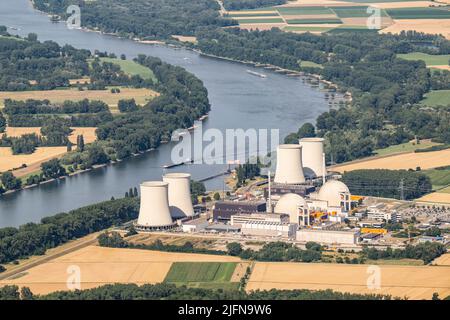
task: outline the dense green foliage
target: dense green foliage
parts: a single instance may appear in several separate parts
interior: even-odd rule
[[[111,227],[137,218],[139,207],[139,200],[135,198],[125,198],[127,199],[112,200],[88,206],[73,210],[67,213],[62,213],[49,217],[43,218],[40,223],[29,223],[17,228],[6,228],[0,229],[0,263],[5,263],[35,255],[39,255],[44,254],[47,249],[55,247],[70,240],[82,237],[88,234]]]
[[[418,198],[427,193],[432,192],[432,185],[429,177],[422,173],[413,171],[399,170],[375,169],[363,169],[343,173],[342,181],[349,187],[351,193],[365,195],[400,199],[401,193],[400,188],[402,182],[403,184],[403,195],[405,200]]]
[[[223,4],[225,8],[226,9],[232,11],[230,10],[252,9],[269,6],[285,4],[288,0],[223,0]]]
[[[242,165],[239,165],[236,169],[236,173],[238,185],[242,185],[247,179],[251,179],[255,177],[260,175],[260,164],[258,160],[258,163],[250,163],[248,162]]]
[[[48,300],[183,300],[292,300],[389,300],[393,298],[389,295],[367,294],[358,294],[342,293],[331,290],[278,290],[274,289],[267,291],[253,291],[247,294],[245,291],[231,290],[216,290],[196,288],[188,288],[184,286],[178,287],[173,284],[162,283],[153,285],[147,284],[140,286],[133,284],[120,284],[106,285],[93,289],[69,291],[60,291],[45,295],[39,296],[31,296],[35,299]],[[18,286],[5,286],[0,289],[0,300],[17,300],[31,295],[24,295],[23,289],[20,293]]]
[[[68,15],[64,12],[69,4],[79,4],[82,14],[82,27],[97,27],[108,33],[117,33],[122,36],[133,38],[137,37],[145,39],[167,39],[174,35],[193,35],[198,28],[212,26],[219,27],[237,24],[231,20],[222,19],[219,14],[219,6],[216,1],[206,0],[102,0],[95,1],[67,0],[58,1],[51,0],[34,0],[35,6],[40,10],[64,16]]]
[[[316,136],[315,127],[309,122],[302,125],[297,132],[292,133],[285,137],[284,142],[286,144],[297,144],[299,143],[299,139],[303,138],[314,137]]]
[[[425,264],[429,263],[446,252],[446,248],[444,244],[433,242],[425,242],[414,246],[412,245],[407,245],[405,249],[393,249],[389,247],[385,250],[380,250],[372,247],[372,248],[365,247],[362,252],[363,255],[369,259],[373,260],[382,259],[418,259],[423,260]]]

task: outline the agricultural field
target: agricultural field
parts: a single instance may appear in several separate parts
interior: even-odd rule
[[[67,152],[67,147],[63,146],[64,147],[38,147],[33,154],[29,154],[13,155],[10,147],[0,147],[0,172],[7,171],[14,168],[21,168],[24,164],[28,167],[18,170],[19,171],[25,171],[23,175],[33,171],[39,170],[41,163],[50,160],[54,158],[59,158]],[[21,175],[16,175],[16,171],[15,173],[16,177]]]
[[[97,128],[95,127],[72,127],[71,129],[73,130],[69,136],[69,141],[76,145],[78,135],[83,135],[84,141],[86,143],[90,143],[94,142],[97,138],[95,132]],[[19,137],[25,134],[29,134],[34,133],[39,136],[41,135],[41,127],[7,127],[5,133],[10,137]]]
[[[366,160],[359,160],[352,162],[342,164],[332,167],[332,170],[340,172],[362,169],[389,169],[393,170],[406,169],[404,170],[411,169],[415,170],[418,166],[423,170],[450,165],[450,149],[445,150],[429,152],[413,153],[415,152],[393,155],[388,157],[376,158],[369,158]]]
[[[113,94],[109,88],[105,90],[87,90],[81,91],[75,88],[56,90],[28,91],[22,91],[14,92],[6,91],[0,92],[0,109],[3,105],[5,99],[9,98],[15,100],[20,100],[24,101],[28,99],[43,100],[47,99],[55,103],[63,103],[65,100],[78,101],[85,99],[94,100],[100,100],[108,104],[112,112],[118,112],[117,105],[119,100],[135,98],[137,104],[143,105],[154,98],[159,95],[157,92],[144,88],[134,88],[120,87],[120,93],[115,93]]]
[[[446,253],[435,259],[432,263],[432,264],[446,266],[450,266],[450,253]]]
[[[412,52],[414,53],[402,54],[398,54],[397,57],[407,60],[421,60],[425,62],[427,67],[449,66],[450,56],[450,54],[442,55],[433,55],[417,52]]]
[[[450,90],[434,90],[424,95],[424,99],[420,102],[423,105],[432,107],[441,106],[446,106],[450,105]]]
[[[123,71],[130,76],[137,75],[141,76],[144,79],[150,79],[154,82],[156,83],[157,79],[154,74],[152,70],[131,60],[124,60],[116,58],[108,58],[104,57],[99,59],[103,62],[107,62],[115,64],[120,66],[121,70]]]
[[[439,190],[439,192],[434,192],[426,195],[418,199],[416,199],[416,202],[424,202],[442,204],[450,204],[450,187],[447,187],[447,188]]]
[[[422,172],[425,174],[429,177],[430,177],[431,182],[434,190],[439,190],[447,187],[450,186],[450,165],[448,168],[436,169],[432,169],[424,171]]]
[[[432,141],[428,139],[429,140],[421,140],[419,144],[414,143],[412,142],[408,142],[396,145],[393,145],[386,148],[381,149],[377,149],[373,152],[375,153],[379,156],[383,156],[390,155],[398,153],[413,152],[418,149],[421,149],[426,148],[440,144],[433,142]]]
[[[59,290],[67,290],[68,270],[74,266],[78,266],[81,273],[81,289],[88,289],[106,284],[119,283],[151,284],[163,282],[174,262],[239,262],[238,258],[226,256],[209,255],[182,253],[174,253],[134,249],[114,248],[108,248],[91,245],[31,268],[23,272],[0,281],[0,285],[15,284],[19,286],[28,286],[35,293],[43,294]]]
[[[239,11],[230,11],[225,14],[229,17],[238,20],[244,29],[255,29],[266,30],[272,27],[280,27],[285,31],[298,33],[309,32],[315,33],[353,31],[367,31],[368,18],[372,16],[376,10],[380,10],[381,17],[380,26],[375,29],[381,32],[388,32],[397,33],[403,30],[413,30],[430,33],[440,33],[450,39],[450,15],[449,6],[429,1],[417,0],[353,0],[345,1],[323,0],[305,0],[303,1],[289,1],[286,5]],[[276,22],[270,19],[279,16],[283,21],[276,20]],[[314,29],[317,25],[322,25],[323,29]],[[246,20],[251,17],[260,19],[256,19]],[[300,24],[303,28],[296,28]]]
[[[366,294],[387,294],[399,297],[407,297],[411,299],[430,299],[435,291],[442,297],[450,296],[450,279],[448,275],[450,271],[450,266],[416,266],[382,265],[377,266],[380,271],[380,289],[370,289],[367,284],[370,272],[368,265],[326,264],[282,263],[276,262],[256,262],[246,288],[247,291],[277,289],[302,289],[319,290],[330,289],[343,292]]]
[[[300,64],[301,67],[308,67],[323,68],[322,64],[320,64],[310,61],[301,61]]]
[[[172,265],[164,281],[168,283],[173,283],[177,285],[185,285],[189,287],[215,288],[230,289],[237,289],[239,286],[239,281],[235,282],[230,281],[235,271],[237,264],[236,262],[174,262]]]

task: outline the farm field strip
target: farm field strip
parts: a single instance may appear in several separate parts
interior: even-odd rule
[[[81,275],[81,289],[87,289],[110,283],[135,283],[141,285],[147,283],[151,284],[163,282],[173,263],[178,262],[239,262],[238,258],[226,256],[182,253],[175,253],[145,250],[136,249],[108,248],[90,245],[29,269],[19,277],[13,277],[0,281],[0,286],[11,284],[16,284],[20,286],[29,286],[33,293],[43,294],[59,290],[67,290],[67,267],[74,265],[80,266]],[[224,287],[236,286],[234,283],[224,283]],[[209,283],[213,287],[218,283]]]
[[[95,127],[70,127],[73,131],[69,136],[69,141],[75,144],[77,140],[77,135],[83,135],[84,141],[86,143],[90,143],[94,142],[97,138],[95,132],[97,128]],[[38,136],[41,136],[40,127],[7,127],[5,133],[10,137],[19,137],[25,134],[29,134],[34,133]]]
[[[58,158],[67,152],[67,147],[63,146],[64,147],[38,147],[33,154],[29,154],[13,155],[10,147],[0,147],[0,172],[4,172],[11,169],[21,167],[24,163],[28,167],[20,170],[25,170],[29,171],[31,166],[36,165],[36,170],[40,168],[40,163],[47,161],[54,158]]]
[[[411,7],[413,8],[396,8],[386,9],[387,14],[394,19],[450,19],[450,12],[448,7],[442,8],[431,8],[415,7],[417,8]]]
[[[440,296],[445,297],[450,294],[450,279],[448,275],[450,271],[450,267],[379,265],[381,273],[381,287],[377,289],[369,289],[367,285],[368,274],[367,269],[368,265],[313,264],[297,263],[263,262],[256,262],[247,286],[246,291],[256,290],[285,289],[306,289],[317,290],[331,289],[342,292],[373,294],[389,294],[393,296],[404,297],[406,296],[411,299],[431,299],[433,293],[438,292]]]
[[[411,52],[413,53],[401,54],[397,54],[397,57],[407,60],[421,60],[425,62],[427,66],[442,65],[449,65],[450,55],[450,54],[434,55],[418,52]]]

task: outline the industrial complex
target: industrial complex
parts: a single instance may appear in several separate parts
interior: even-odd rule
[[[226,233],[246,239],[252,238],[266,240],[273,239],[303,243],[312,241],[328,245],[357,246],[361,243],[366,243],[386,233],[382,222],[400,222],[402,218],[400,213],[393,211],[384,211],[381,206],[373,205],[365,208],[363,215],[358,209],[361,204],[361,197],[351,195],[349,188],[342,182],[338,180],[339,175],[327,171],[325,161],[323,138],[303,138],[296,144],[285,144],[277,146],[276,169],[273,179],[268,173],[268,179],[262,183],[263,191],[252,197],[235,195],[215,202],[204,211],[194,210],[190,189],[190,173],[169,173],[164,175],[161,181],[150,181],[141,183],[141,199],[140,214],[135,226],[139,232],[160,231],[194,233],[207,233],[211,234]],[[348,221],[354,222],[351,226]]]

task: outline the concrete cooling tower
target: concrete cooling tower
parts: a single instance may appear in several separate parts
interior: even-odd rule
[[[278,146],[277,151],[277,158],[276,171],[274,181],[275,183],[290,184],[297,184],[304,183],[305,179],[302,167],[302,146],[295,144],[284,144]]]
[[[324,166],[323,154],[324,152],[324,138],[319,138],[313,137],[311,138],[303,138],[299,140],[299,145],[302,146],[302,157],[304,174],[308,177],[311,178],[323,176]]]
[[[194,215],[194,211],[190,191],[190,179],[191,175],[186,173],[168,173],[163,176],[163,181],[169,183],[168,190],[168,199],[172,218],[179,219],[179,218],[190,217]]]
[[[153,230],[170,228],[173,224],[169,208],[168,197],[168,183],[159,181],[150,181],[144,182],[140,185],[141,196],[140,211],[136,227],[145,230]]]

